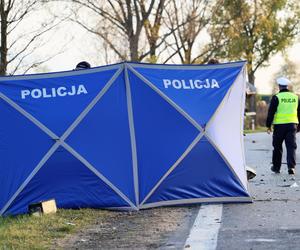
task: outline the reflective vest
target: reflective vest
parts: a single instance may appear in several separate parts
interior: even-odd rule
[[[277,96],[279,104],[278,105],[277,110],[274,117],[273,124],[279,124],[296,123],[298,124],[297,110],[298,106],[298,97],[296,94],[289,92],[280,92],[275,96]]]

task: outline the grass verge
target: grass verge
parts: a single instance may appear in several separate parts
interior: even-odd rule
[[[49,249],[54,242],[58,239],[75,232],[87,225],[94,222],[96,218],[105,217],[105,214],[109,211],[89,209],[73,210],[67,210],[59,209],[56,214],[46,215],[38,217],[27,215],[23,215],[12,217],[0,217],[0,249]]]

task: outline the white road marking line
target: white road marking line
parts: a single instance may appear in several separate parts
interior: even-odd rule
[[[209,205],[201,205],[199,212],[191,229],[189,236],[186,241],[184,249],[193,250],[215,250],[217,246],[217,242],[218,234],[221,224],[222,213],[223,205],[221,204],[213,204]]]
[[[249,242],[275,242],[278,240],[272,239],[258,238],[256,239],[247,239],[244,241]]]

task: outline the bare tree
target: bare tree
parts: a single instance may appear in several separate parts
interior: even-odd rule
[[[166,62],[175,57],[179,57],[181,63],[185,64],[202,63],[207,61],[213,53],[213,47],[208,45],[210,37],[206,33],[206,29],[213,14],[217,7],[222,1],[196,0],[187,1],[183,0],[171,0],[171,7],[166,10],[167,18],[166,26],[172,35],[173,41],[169,43],[169,48],[170,54],[165,61]],[[217,45],[216,43],[211,43]]]
[[[41,37],[58,26],[58,22],[54,22],[53,18],[48,20],[36,14],[41,13],[41,8],[46,5],[40,0],[0,0],[1,33],[0,62],[0,75],[5,75],[8,73],[13,74],[22,67],[25,74],[29,70],[51,59],[54,55],[42,58],[38,58],[33,62],[29,62],[28,58],[39,48],[47,42],[40,39]],[[34,22],[29,18],[34,16]]]
[[[99,37],[118,57],[120,60],[141,61],[147,57],[156,58],[156,50],[162,43],[158,42],[161,38],[159,33],[162,21],[162,13],[164,10],[166,0],[112,0],[103,1],[81,0],[69,0],[70,3],[75,3],[77,7],[72,6],[75,16],[73,20],[83,27],[83,28]],[[94,16],[94,22],[89,22],[88,20],[81,18],[81,12],[89,10]]]
[[[152,14],[147,18],[146,19],[147,14],[144,1],[141,1],[141,13],[143,17],[145,17],[144,25],[146,36],[148,41],[149,49],[148,54],[149,52],[149,62],[155,63],[158,59],[157,50],[163,43],[165,40],[171,33],[166,33],[162,35],[160,35],[161,28],[163,20],[163,13],[164,11],[168,6],[169,1],[161,0],[160,0],[157,6],[154,10]]]

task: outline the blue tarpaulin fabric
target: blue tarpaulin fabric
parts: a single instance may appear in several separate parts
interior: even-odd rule
[[[59,208],[82,208],[86,207],[135,210],[158,206],[208,202],[251,202],[247,184],[242,136],[246,75],[245,62],[240,62],[212,65],[156,65],[125,62],[118,64],[84,70],[31,75],[0,77],[0,215],[13,215],[28,212],[28,204],[54,198]]]

